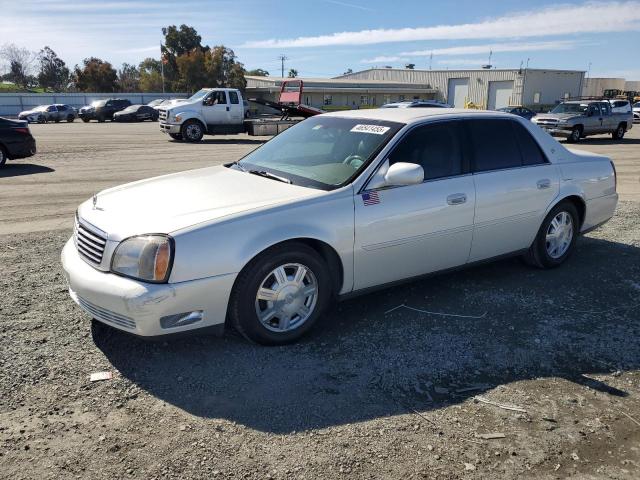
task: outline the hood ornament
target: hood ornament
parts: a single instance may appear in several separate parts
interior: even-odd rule
[[[98,199],[97,194],[94,194],[92,198],[93,210],[98,210],[103,211],[103,209],[97,206],[97,201]]]

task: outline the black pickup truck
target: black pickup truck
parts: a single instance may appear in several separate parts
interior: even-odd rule
[[[125,99],[108,99],[104,100],[100,100],[93,102],[89,105],[81,108],[78,115],[85,123],[93,119],[97,120],[99,122],[103,122],[107,120],[113,120],[113,115],[118,112],[130,106],[131,102]]]

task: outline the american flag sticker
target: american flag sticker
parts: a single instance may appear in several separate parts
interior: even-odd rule
[[[380,199],[379,195],[377,191],[372,191],[370,192],[366,192],[362,194],[362,199],[365,207],[366,206],[375,205],[380,203]]]

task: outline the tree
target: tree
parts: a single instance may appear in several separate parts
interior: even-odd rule
[[[178,28],[174,25],[172,25],[161,29],[165,39],[164,49],[171,55],[175,57],[192,52],[195,49],[203,49],[201,42],[202,38],[193,27],[183,24]]]
[[[25,88],[29,86],[31,80],[30,76],[33,64],[37,56],[34,52],[28,50],[28,49],[19,47],[14,44],[5,44],[0,49],[0,57],[7,62],[9,69],[9,73],[4,77],[16,84]]]
[[[265,77],[269,76],[269,72],[263,69],[259,68],[257,69],[251,70],[246,72],[246,75],[253,76],[260,76]]]
[[[49,89],[55,91],[62,91],[68,86],[70,78],[70,72],[63,60],[59,58],[55,52],[50,47],[46,46],[39,53],[38,57],[40,65],[40,69],[37,77],[39,85],[45,89]]]
[[[122,68],[118,72],[118,82],[121,92],[135,92],[139,91],[140,87],[140,73],[137,67],[131,64],[123,63]]]
[[[178,78],[177,85],[180,90],[195,91],[208,85],[208,74],[206,66],[206,55],[201,49],[196,48],[189,52],[181,55],[176,58],[178,73]]]
[[[288,78],[296,78],[298,75],[298,71],[295,69],[290,69],[288,73]]]
[[[117,80],[118,76],[116,71],[110,63],[95,57],[90,57],[83,60],[83,69],[76,65],[74,73],[75,79],[75,84],[78,90],[88,92],[113,92],[117,90]]]
[[[348,75],[353,73],[353,70],[350,68],[348,68],[344,73],[343,71],[343,75]]]
[[[407,69],[411,69],[411,70],[415,69],[415,64],[413,63],[409,63],[405,65],[406,70]]]
[[[139,64],[139,86],[141,91],[146,92],[162,92],[162,68],[161,61],[151,58],[147,58]]]
[[[246,88],[245,70],[243,64],[237,61],[237,58],[233,50],[222,45],[216,46],[209,50],[207,58],[207,66],[208,76],[212,86],[217,87],[222,87],[237,88],[243,90]]]

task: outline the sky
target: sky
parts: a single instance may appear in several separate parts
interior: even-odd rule
[[[84,57],[96,56],[118,67],[124,62],[137,64],[146,57],[159,58],[162,26],[187,24],[196,28],[205,44],[231,47],[247,69],[264,68],[273,76],[280,76],[280,55],[286,55],[285,71],[295,67],[301,77],[334,77],[349,69],[354,71],[383,66],[401,67],[412,62],[418,68],[447,69],[478,68],[489,61],[497,68],[517,68],[528,63],[530,68],[551,68],[589,71],[591,77],[606,76],[640,80],[640,1],[577,1],[463,0],[453,1],[411,0],[277,0],[87,0],[83,1],[37,0],[0,0],[0,45],[11,43],[36,51],[48,45],[70,66],[80,63]]]

